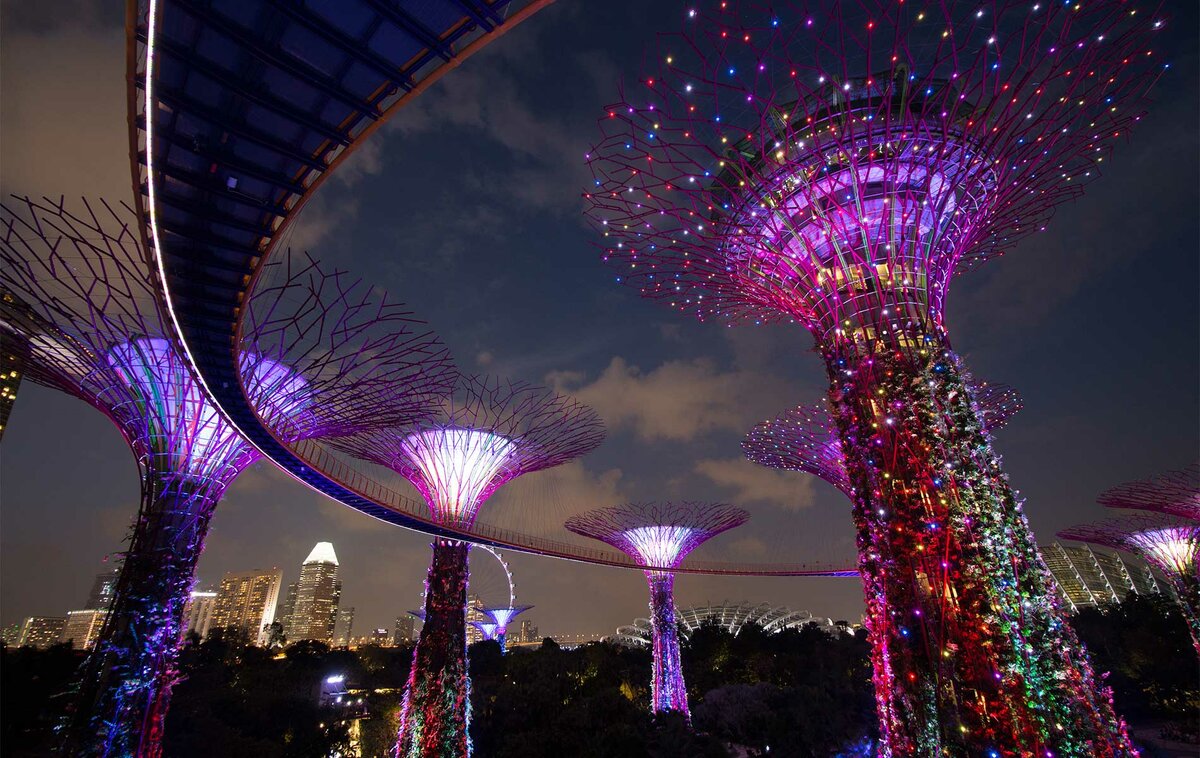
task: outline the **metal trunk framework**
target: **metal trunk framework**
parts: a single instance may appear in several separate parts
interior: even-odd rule
[[[644,568],[649,587],[653,653],[652,690],[651,710],[655,713],[674,711],[691,721],[682,669],[673,593],[674,570],[688,553],[716,535],[747,522],[748,514],[739,508],[720,503],[676,502],[672,503],[633,503],[593,511],[569,519],[564,526],[572,532],[604,542],[626,553]]]
[[[3,208],[0,281],[5,291],[2,314],[4,339],[24,346],[26,376],[36,383],[71,394],[105,413],[118,427],[135,456],[141,474],[141,499],[110,609],[95,648],[81,670],[66,738],[69,751],[80,754],[158,756],[175,670],[183,613],[213,510],[233,478],[261,456],[209,403],[160,319],[153,280],[145,264],[133,214],[86,203],[78,216],[59,203],[25,201]],[[279,287],[266,288],[247,305],[255,325],[240,354],[241,375],[261,417],[293,441],[348,433],[385,423],[403,423],[431,412],[435,404],[427,392],[449,389],[455,376],[444,349],[433,335],[416,331],[410,314],[337,275],[325,275],[309,260]],[[358,320],[356,306],[372,311],[372,320]]]
[[[1119,140],[1140,117],[1145,94],[1162,69],[1148,43],[1160,19],[1116,0],[1078,5],[990,2],[974,5],[922,2],[809,3],[797,0],[781,4],[722,2],[711,11],[689,10],[684,32],[662,37],[652,67],[599,121],[602,137],[588,156],[595,180],[586,195],[589,215],[604,234],[604,258],[618,267],[618,280],[701,320],[798,323],[812,332],[830,377],[829,399],[851,495],[874,654],[876,693],[885,752],[900,755],[1129,755],[1135,752],[1060,609],[1024,515],[990,445],[943,322],[945,302],[952,277],[995,256],[1044,226],[1058,204],[1077,197]]]
[[[331,440],[332,445],[354,456],[391,469],[407,479],[423,495],[434,524],[469,530],[485,501],[504,484],[524,474],[560,465],[591,451],[605,438],[604,426],[592,409],[544,388],[483,377],[462,377],[454,392],[444,399],[438,413],[428,420]],[[433,557],[427,578],[423,627],[417,643],[401,710],[397,754],[403,758],[426,758],[469,754],[469,681],[466,662],[466,596],[469,543],[440,537],[432,543]]]

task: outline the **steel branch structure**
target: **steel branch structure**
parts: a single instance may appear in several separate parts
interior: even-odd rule
[[[214,508],[232,479],[260,456],[207,400],[162,323],[132,214],[86,203],[78,216],[59,203],[25,201],[4,207],[1,247],[4,339],[24,346],[28,379],[77,397],[109,416],[134,452],[141,475],[141,502],[115,591],[115,598],[96,647],[82,670],[68,740],[70,751],[98,755],[158,755],[163,724],[173,684],[183,610]],[[406,316],[377,323],[354,318],[355,308],[373,303],[374,296],[354,301],[339,275],[324,276],[310,260],[304,267],[308,287],[264,289],[249,305],[257,327],[242,351],[242,379],[262,417],[292,440],[351,433],[385,422],[404,423],[432,412],[435,401],[427,392],[450,387],[455,375],[439,342]],[[296,333],[321,338],[306,343]]]
[[[813,474],[839,489],[854,502],[855,494],[847,473],[837,430],[825,404],[810,406],[798,406],[773,419],[756,425],[741,443],[746,459],[762,466]],[[1001,428],[1023,407],[1019,393],[1008,385],[984,383],[972,386],[977,411],[986,430],[990,432]]]
[[[726,504],[686,502],[632,503],[593,511],[567,520],[564,527],[575,533],[604,542],[626,553],[644,568],[650,590],[651,624],[653,633],[652,712],[656,712],[677,711],[691,721],[682,669],[673,595],[674,570],[688,553],[716,535],[745,523],[750,516],[743,510]]]
[[[1200,522],[1200,462],[1179,470],[1169,471],[1144,480],[1128,482],[1109,489],[1099,496],[1098,503],[1111,508],[1132,509],[1164,513]]]
[[[1114,518],[1092,524],[1081,525],[1058,532],[1060,538],[1101,545],[1126,551],[1142,558],[1160,570],[1174,586],[1181,611],[1187,622],[1197,654],[1200,655],[1200,523],[1188,518],[1154,513],[1143,513]]]
[[[604,425],[592,409],[544,388],[483,377],[462,377],[454,393],[445,398],[436,416],[420,422],[339,439],[330,443],[353,455],[395,470],[423,494],[434,523],[464,530],[470,529],[483,503],[502,485],[523,474],[560,465],[593,450],[605,437]],[[466,663],[466,611],[469,543],[440,537],[432,543],[433,557],[426,583],[424,623],[416,648],[402,707],[397,752],[401,758],[468,754],[471,750],[468,729],[470,717],[469,684]]]
[[[1011,248],[1018,239],[1044,228],[1056,205],[1077,197],[1142,113],[1144,97],[1162,68],[1148,41],[1162,21],[1119,0],[1065,3],[859,0],[855,2],[720,2],[687,11],[684,32],[663,36],[648,71],[599,120],[602,136],[588,156],[595,181],[586,194],[589,215],[604,234],[603,257],[618,268],[618,280],[683,312],[724,324],[788,321],[809,329],[826,364],[833,412],[855,501],[853,512],[868,603],[878,707],[885,750],[897,755],[977,754],[1131,755],[1133,748],[1071,630],[1066,626],[1030,529],[984,432],[946,331],[943,312],[952,277]]]

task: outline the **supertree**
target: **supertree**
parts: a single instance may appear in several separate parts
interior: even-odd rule
[[[433,523],[453,529],[469,530],[484,502],[502,485],[524,474],[560,465],[593,450],[605,437],[603,424],[592,409],[544,388],[485,377],[463,377],[434,418],[371,433],[342,438],[330,443],[350,454],[391,469],[405,478],[423,495]],[[427,577],[423,620],[401,708],[397,753],[401,758],[465,755],[471,751],[468,729],[470,719],[469,682],[466,663],[466,612],[469,542],[440,536],[431,544],[433,555]]]
[[[748,460],[766,467],[810,473],[836,487],[854,501],[855,495],[846,470],[840,439],[831,415],[824,404],[810,406],[800,405],[771,420],[756,425],[742,442],[742,449]],[[1001,428],[1023,407],[1019,393],[1007,384],[968,384],[984,429],[990,433]]]
[[[590,214],[604,234],[604,257],[620,268],[618,279],[689,314],[726,323],[784,321],[802,324],[813,334],[830,378],[829,398],[855,496],[854,518],[867,599],[884,749],[899,754],[1130,755],[1132,746],[1059,608],[1033,537],[972,404],[943,322],[950,278],[1004,251],[1025,235],[1044,228],[1056,205],[1076,197],[1141,113],[1142,102],[1159,69],[1147,39],[1161,21],[1118,0],[1072,3],[859,0],[855,3],[795,2],[720,2],[710,11],[691,9],[683,33],[664,36],[645,76],[600,118],[602,138],[588,155],[595,182],[586,195]]]
[[[1123,483],[1103,492],[1096,502],[1109,508],[1131,509],[1163,513],[1200,522],[1200,462],[1183,469],[1165,472],[1144,480]]]
[[[688,553],[716,535],[745,523],[749,516],[744,510],[724,503],[683,502],[633,503],[595,510],[569,519],[564,523],[567,529],[583,536],[602,541],[624,552],[644,568],[649,585],[653,651],[652,693],[651,710],[655,713],[670,711],[678,712],[691,721],[682,669],[673,595],[674,571]]]
[[[513,618],[532,608],[531,604],[518,606],[482,608],[481,612],[488,620],[483,622],[472,622],[483,635],[485,639],[494,640],[498,642],[502,653],[506,652],[507,629]]]
[[[25,346],[27,379],[83,400],[111,418],[134,454],[141,477],[141,497],[107,619],[94,650],[81,669],[72,715],[65,729],[66,749],[73,754],[159,756],[163,724],[174,682],[182,616],[214,508],[235,476],[261,456],[211,406],[159,318],[155,286],[139,245],[138,223],[130,211],[85,202],[77,215],[60,203],[25,201],[3,206],[0,285],[18,297],[2,301],[5,338]],[[301,265],[279,263],[288,287],[265,288],[248,303],[253,329],[247,331],[240,355],[243,383],[263,418],[287,441],[351,433],[383,424],[405,423],[432,411],[436,401],[426,391],[450,388],[456,376],[439,342],[401,309],[339,274],[325,275],[310,261]]]
[[[1188,518],[1156,513],[1139,513],[1074,527],[1058,532],[1060,538],[1101,545],[1127,551],[1142,558],[1160,570],[1173,585],[1181,611],[1188,625],[1197,654],[1200,657],[1200,522]]]

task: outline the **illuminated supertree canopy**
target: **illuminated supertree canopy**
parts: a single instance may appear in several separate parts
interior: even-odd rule
[[[482,609],[482,613],[487,617],[488,621],[483,623],[491,626],[493,635],[489,637],[482,625],[478,627],[484,634],[485,639],[495,639],[499,644],[502,652],[506,652],[507,629],[512,620],[517,616],[532,608],[531,604],[518,606],[498,607],[491,607]]]
[[[682,669],[673,595],[673,571],[688,553],[716,535],[745,523],[750,516],[743,510],[723,503],[681,502],[658,503],[633,503],[595,510],[569,519],[564,524],[567,529],[580,535],[602,541],[626,553],[644,568],[650,590],[651,625],[653,634],[652,712],[674,711],[691,720]]]
[[[756,425],[742,442],[742,449],[748,460],[766,467],[810,473],[837,487],[853,501],[855,496],[847,474],[837,430],[825,404],[810,406],[798,406],[773,419]],[[977,409],[985,429],[990,432],[1002,428],[1023,407],[1019,393],[1008,385],[983,383],[971,386]]]
[[[3,206],[0,285],[17,297],[3,300],[4,339],[26,346],[26,375],[31,381],[71,394],[101,411],[114,422],[133,451],[141,474],[141,500],[108,617],[95,649],[81,671],[67,740],[72,751],[103,755],[157,755],[172,686],[183,611],[214,508],[232,479],[260,456],[210,404],[163,325],[131,211],[86,203],[78,216],[60,203],[25,201]],[[288,440],[349,433],[381,423],[405,423],[434,408],[426,387],[450,387],[454,373],[439,342],[409,319],[374,326],[342,317],[352,305],[346,289],[331,285],[341,297],[282,288],[266,289],[249,304],[252,313],[282,313],[294,307],[321,312],[322,338],[307,350],[285,349],[283,320],[258,322],[259,350],[242,352],[242,380],[263,417],[277,423]],[[396,333],[390,338],[363,339],[366,332],[382,327]],[[391,377],[391,393],[382,391],[382,382],[363,379],[366,375]],[[311,282],[332,280],[310,267]]]
[[[683,32],[662,36],[647,71],[599,119],[602,136],[587,157],[595,179],[586,194],[589,215],[603,233],[603,256],[618,269],[618,280],[699,319],[733,323],[794,322],[811,331],[831,379],[829,399],[852,493],[884,751],[894,754],[1131,754],[1131,743],[1060,610],[1028,524],[987,438],[944,325],[944,312],[951,278],[1007,250],[1021,237],[1042,229],[1058,204],[1077,197],[1142,114],[1145,95],[1163,67],[1148,42],[1162,20],[1119,0],[1086,3],[814,2],[719,2],[688,10]]]
[[[1180,608],[1188,624],[1196,651],[1200,656],[1200,523],[1188,518],[1157,513],[1142,513],[1109,519],[1096,523],[1077,526],[1058,532],[1060,538],[1106,546],[1130,552],[1142,558],[1160,570],[1174,585]]]
[[[1179,470],[1169,471],[1144,480],[1128,482],[1109,489],[1099,496],[1098,503],[1106,507],[1152,511],[1200,521],[1200,462]]]
[[[355,456],[398,472],[423,494],[433,522],[458,529],[470,529],[484,502],[503,484],[524,474],[560,465],[591,451],[605,438],[604,426],[594,411],[572,399],[544,388],[490,378],[464,376],[433,417],[409,424],[330,441],[332,445]],[[469,542],[438,537],[432,544],[433,556],[426,582],[424,622],[416,647],[401,710],[397,752],[402,758],[469,754],[470,687],[466,663],[466,614]]]

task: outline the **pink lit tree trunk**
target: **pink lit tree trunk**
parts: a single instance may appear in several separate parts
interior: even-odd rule
[[[466,653],[466,613],[469,543],[438,538],[433,544],[433,557],[427,578],[424,623],[415,649],[408,683],[403,700],[397,750],[398,758],[449,758],[470,755],[471,749],[468,731],[470,719],[470,693]]]
[[[652,686],[652,711],[656,713],[671,711],[681,713],[690,724],[690,715],[682,669],[678,630],[673,599],[674,574],[658,571],[647,571],[646,575],[649,583],[651,619],[654,652]]]
[[[66,751],[72,755],[157,757],[161,755],[163,727],[172,689],[178,678],[176,667],[184,612],[217,498],[180,481],[165,484],[155,474],[149,474],[142,506],[114,591],[114,599],[95,646],[79,675],[79,688],[66,737]]]
[[[1098,685],[1078,639],[1065,622],[1031,531],[987,438],[957,360],[949,350],[930,345],[927,350],[891,349],[865,355],[829,352],[827,358],[832,384],[831,397],[851,482],[858,493],[853,511],[866,593],[879,713],[884,740],[894,755],[1130,756],[1136,754],[1112,706],[1109,691]]]

